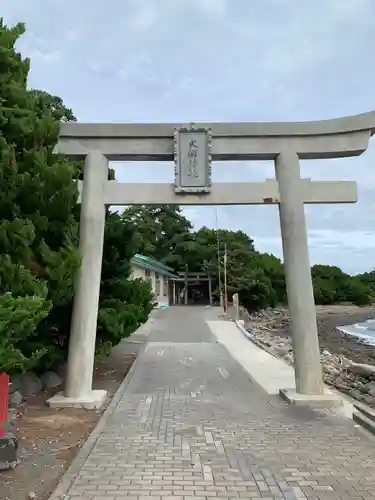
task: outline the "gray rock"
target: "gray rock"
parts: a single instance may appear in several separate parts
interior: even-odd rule
[[[5,428],[8,434],[9,433],[15,434],[16,427],[15,422],[15,414],[16,410],[15,409],[9,408],[8,411],[8,420],[5,425]]]
[[[351,396],[355,399],[359,400],[360,402],[363,398],[363,394],[359,391],[351,388],[348,392],[350,396]]]
[[[12,421],[16,419],[18,415],[18,410],[15,408],[9,408],[8,411],[8,421]]]
[[[368,405],[371,406],[375,405],[374,404],[374,398],[368,395],[364,395],[362,400]]]
[[[349,385],[341,382],[339,383],[335,382],[335,387],[342,391],[346,392],[350,390],[352,388]]]
[[[292,364],[294,359],[293,353],[290,352],[286,354],[283,357],[283,359],[287,361],[287,362]]]
[[[46,371],[46,372],[42,374],[40,378],[42,382],[44,388],[49,389],[55,388],[59,387],[62,383],[62,379],[59,375],[52,371]]]
[[[20,383],[20,387],[19,391],[23,397],[28,397],[38,395],[42,391],[43,385],[41,381],[35,373],[31,372],[27,372],[24,374],[20,375],[17,377]]]
[[[0,470],[5,470],[12,469],[16,466],[18,462],[17,453],[18,448],[18,444],[17,440],[15,436],[11,434],[8,434],[0,439]]]
[[[10,377],[9,390],[9,394],[11,394],[20,389],[20,383],[18,378],[14,376],[12,377]]]
[[[286,345],[281,345],[277,347],[277,351],[279,355],[284,356],[290,353],[290,347]]]
[[[61,378],[65,378],[67,367],[67,363],[63,363],[56,367],[55,371]]]
[[[375,378],[375,366],[366,364],[354,363],[353,363],[346,367],[347,372],[352,373],[352,374],[364,377],[371,378]]]
[[[325,372],[331,376],[334,377],[336,376],[337,378],[340,374],[340,370],[335,366],[331,365],[325,365],[324,368]]]
[[[20,392],[18,391],[16,391],[9,395],[9,405],[12,406],[17,406],[21,404],[23,400],[23,398]]]
[[[364,394],[368,394],[368,391],[367,384],[358,383],[354,385],[355,388],[359,390]]]

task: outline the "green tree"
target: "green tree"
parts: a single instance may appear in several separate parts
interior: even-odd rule
[[[311,268],[314,290],[315,300],[317,304],[330,304],[344,302],[351,302],[357,305],[366,305],[371,303],[374,298],[374,293],[369,283],[359,277],[351,276],[345,273],[337,266],[321,265],[315,265]]]
[[[76,274],[80,264],[78,245],[79,207],[77,203],[77,180],[82,174],[82,164],[52,153],[58,137],[60,121],[74,121],[75,117],[59,97],[50,95],[45,92],[26,88],[30,60],[22,58],[14,46],[25,30],[23,23],[9,29],[0,18],[0,183],[2,188],[0,194],[0,296],[5,308],[4,325],[12,325],[17,344],[15,350],[10,349],[7,342],[0,345],[0,370],[13,366],[23,370],[35,363],[36,370],[49,367],[66,358]],[[148,284],[129,281],[130,259],[135,252],[132,228],[119,216],[108,214],[106,222],[102,286],[99,311],[98,350],[117,342],[136,329],[138,325],[146,320],[152,306],[152,298]],[[115,174],[111,170],[108,177],[113,178]],[[33,352],[39,353],[36,358]]]
[[[317,304],[324,305],[332,304],[336,302],[336,288],[329,280],[322,277],[313,277],[313,287],[315,303]]]
[[[253,240],[242,231],[232,231],[224,229],[215,230],[204,227],[195,232],[178,207],[164,206],[146,207],[133,207],[125,211],[123,219],[133,225],[135,232],[135,244],[137,251],[167,263],[179,271],[184,271],[187,264],[189,271],[208,273],[212,277],[214,294],[219,299],[218,252],[218,239],[221,271],[221,286],[223,290],[223,270],[224,248],[227,252],[227,278],[229,301],[233,293],[239,293],[241,303],[250,309],[257,309],[287,302],[284,266],[280,259],[273,255],[256,251]],[[375,294],[375,272],[366,274],[356,278],[348,275],[336,266],[316,265],[311,268],[316,304],[329,304],[348,301],[361,305],[371,303]]]
[[[240,301],[250,307],[258,308],[260,303],[264,304],[264,286],[269,286],[269,282],[265,275],[261,276],[255,261],[256,254],[252,239],[242,231],[217,230],[204,227],[196,232],[195,237],[185,257],[189,263],[189,269],[197,272],[201,271],[208,272],[213,278],[215,296],[219,297],[219,279],[218,272],[219,264],[218,259],[220,255],[221,277],[221,286],[223,290],[223,269],[225,248],[227,256],[227,275],[228,295],[230,300],[233,293],[239,293]],[[259,299],[253,300],[256,295],[259,290]]]
[[[43,296],[42,290],[41,295],[37,295],[21,297],[13,297],[10,291],[0,296],[0,371],[10,373],[21,372],[35,367],[41,358],[45,356],[48,348],[36,349],[32,342],[36,333],[36,328],[42,318],[48,314],[50,308],[50,304]]]
[[[153,295],[149,283],[141,280],[130,280],[130,273],[131,269],[130,260],[136,252],[134,232],[133,226],[124,222],[123,218],[117,213],[108,213],[106,221],[103,255],[104,254],[102,269],[97,338],[97,349],[100,354],[106,354],[111,347],[119,343],[122,338],[127,337],[146,321],[153,307]]]
[[[364,284],[371,288],[371,289],[374,295],[375,293],[375,270],[371,270],[373,271],[363,273],[356,276],[356,278],[362,282]]]
[[[171,205],[161,205],[159,206],[152,206],[130,207],[123,212],[123,220],[126,224],[130,224],[134,229],[135,247],[137,252],[154,258],[177,270],[183,270],[185,263],[184,255],[189,247],[189,243],[192,238],[192,224],[182,213],[181,209],[177,206]]]
[[[46,105],[48,94],[27,90],[27,79],[30,61],[22,58],[15,48],[16,41],[25,31],[23,23],[9,29],[0,18],[0,181],[2,188],[0,195],[0,211],[2,218],[0,225],[0,259],[3,264],[0,271],[0,294],[11,291],[16,304],[28,304],[27,297],[32,296],[40,299],[32,303],[34,308],[40,307],[40,314],[33,309],[33,318],[39,320],[39,324],[34,323],[35,331],[33,335],[34,351],[43,343],[43,355],[39,362],[49,363],[48,358],[54,358],[59,348],[54,339],[46,335],[42,324],[50,308],[64,307],[71,303],[74,286],[74,276],[80,260],[77,248],[78,225],[75,214],[77,191],[74,181],[76,168],[65,159],[52,154],[58,132],[58,122]],[[19,335],[19,349],[28,349],[28,329],[24,329],[25,343]],[[69,112],[60,101],[54,112],[59,108],[59,118]],[[13,311],[20,317],[20,312],[8,307],[9,315]],[[25,301],[17,301],[17,296],[24,297]]]
[[[354,276],[350,276],[342,283],[341,288],[341,296],[344,297],[344,300],[350,302],[359,306],[370,305],[374,300],[374,293],[370,286]]]
[[[271,254],[257,252],[254,258],[254,262],[263,272],[268,279],[271,284],[273,291],[270,295],[276,303],[286,303],[286,292],[285,275],[284,268],[283,264],[280,259]]]

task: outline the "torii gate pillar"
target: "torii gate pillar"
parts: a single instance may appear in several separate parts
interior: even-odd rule
[[[319,395],[324,393],[319,344],[317,330],[315,305],[310,267],[306,225],[303,200],[299,189],[300,169],[298,156],[294,152],[287,151],[279,154],[275,161],[276,177],[279,183],[280,197],[279,210],[288,303],[291,322],[291,330],[295,333],[293,337],[294,367],[297,393],[305,395]]]
[[[375,111],[356,116],[317,122],[295,123],[266,123],[200,124],[198,128],[167,124],[97,124],[63,123],[56,152],[78,159],[85,160],[84,179],[81,195],[80,247],[82,255],[82,264],[78,274],[70,341],[67,377],[64,394],[55,396],[48,402],[55,407],[70,406],[99,407],[105,402],[105,391],[92,391],[92,381],[105,217],[105,207],[109,205],[177,204],[182,205],[227,205],[278,204],[279,208],[288,300],[291,322],[296,389],[282,391],[282,395],[290,402],[297,404],[316,404],[327,407],[341,403],[340,398],[324,391],[307,238],[304,203],[352,203],[357,201],[356,182],[313,182],[309,179],[300,179],[299,159],[325,159],[360,155],[367,149],[370,136],[375,132]],[[135,161],[175,161],[175,182],[166,184],[124,184],[108,180],[108,160]],[[211,184],[211,160],[271,160],[275,161],[276,179],[255,183],[239,183]]]

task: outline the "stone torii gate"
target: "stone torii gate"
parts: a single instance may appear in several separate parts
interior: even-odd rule
[[[360,155],[367,149],[370,137],[375,131],[375,111],[354,116],[324,121],[292,123],[220,123],[179,126],[172,124],[106,124],[62,123],[56,152],[85,161],[83,183],[80,187],[81,199],[80,240],[82,263],[78,274],[72,321],[65,391],[49,400],[52,406],[67,406],[100,407],[106,399],[106,391],[92,391],[92,383],[106,205],[170,204],[187,205],[234,205],[277,204],[279,209],[288,301],[290,311],[296,386],[296,391],[287,391],[287,400],[295,402],[334,404],[334,396],[324,393],[304,209],[304,203],[355,203],[357,199],[356,182],[315,181],[301,179],[299,160],[336,158]],[[108,180],[108,164],[109,160],[132,161],[175,161],[175,183],[127,184]],[[227,160],[274,160],[276,179],[268,179],[264,182],[211,184],[211,162]]]

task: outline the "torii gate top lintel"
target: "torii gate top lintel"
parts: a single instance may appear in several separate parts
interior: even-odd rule
[[[212,136],[212,160],[273,160],[285,147],[298,153],[300,159],[322,159],[361,155],[367,148],[369,137],[375,133],[375,111],[355,115],[327,120],[303,122],[265,122],[261,123],[251,122],[229,123],[193,123],[195,127],[210,129]],[[61,124],[59,143],[55,151],[77,158],[84,158],[90,151],[99,150],[110,160],[131,161],[173,161],[173,143],[174,131],[182,124],[152,123],[139,123],[135,124],[119,123],[89,123],[69,122]]]

